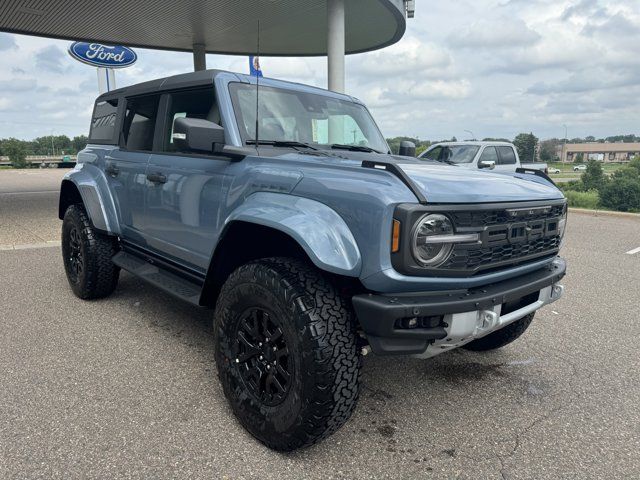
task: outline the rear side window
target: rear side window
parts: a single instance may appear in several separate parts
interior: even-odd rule
[[[513,148],[508,146],[498,146],[497,149],[499,154],[500,160],[500,165],[507,165],[516,164],[516,157]]]
[[[127,104],[123,129],[123,139],[124,145],[127,150],[132,150],[151,151],[153,147],[154,132],[158,110],[159,95],[149,95],[151,96],[137,97],[127,99]]]
[[[89,139],[90,142],[105,142],[114,141],[115,137],[115,132],[117,113],[118,101],[116,98],[95,103],[91,124]]]

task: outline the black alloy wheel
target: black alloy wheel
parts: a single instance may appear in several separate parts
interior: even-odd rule
[[[286,341],[280,326],[280,322],[275,315],[259,307],[253,307],[244,312],[237,324],[235,344],[235,362],[240,375],[248,391],[265,406],[275,406],[283,402],[290,388],[292,376],[292,366]]]

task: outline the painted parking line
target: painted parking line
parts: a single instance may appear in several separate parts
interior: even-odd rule
[[[45,190],[41,191],[27,191],[5,192],[0,192],[0,195],[25,195],[44,194],[48,194],[59,193],[59,190]]]
[[[60,241],[56,240],[57,241],[50,241],[38,243],[26,244],[0,244],[0,251],[19,250],[39,249],[44,248],[49,248],[60,247]]]
[[[630,255],[634,255],[635,254],[640,253],[640,247],[639,247],[637,248],[636,248],[626,252],[626,254]]]

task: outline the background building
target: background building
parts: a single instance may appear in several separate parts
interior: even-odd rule
[[[564,162],[574,162],[578,155],[582,154],[582,160],[585,162],[592,159],[604,162],[628,162],[635,156],[640,155],[640,141],[633,143],[569,143],[565,145],[558,145],[556,148],[557,156]]]

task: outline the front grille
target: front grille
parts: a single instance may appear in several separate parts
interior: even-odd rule
[[[487,248],[465,249],[461,246],[457,244],[449,258],[440,268],[455,270],[475,270],[501,262],[512,260],[515,262],[523,258],[554,251],[559,248],[560,240],[559,236],[541,238],[528,242],[513,244],[504,244]]]
[[[501,209],[462,211],[456,211],[449,213],[457,229],[480,232],[481,243],[477,245],[461,244],[455,245],[449,259],[437,268],[445,270],[464,272],[476,272],[494,267],[510,265],[557,252],[560,242],[558,222],[566,207],[563,203],[542,208],[520,209]]]
[[[456,227],[479,227],[506,224],[515,221],[508,214],[506,209],[500,210],[488,210],[453,212],[449,213]],[[564,213],[565,204],[551,206],[550,211],[544,211],[538,210],[533,213],[524,215],[518,217],[518,221],[525,221],[525,222],[550,218],[558,218]]]

